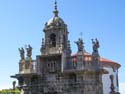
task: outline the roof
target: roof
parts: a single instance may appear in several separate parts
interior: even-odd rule
[[[99,60],[102,65],[108,65],[114,67],[112,66],[116,66],[118,69],[121,65],[120,64],[114,61],[101,57],[100,56]],[[91,61],[91,59],[92,55],[90,53],[86,52],[84,52],[83,55],[84,56],[86,56],[84,58],[86,59],[84,60],[88,62]],[[76,54],[73,54],[72,57],[76,57],[77,56],[77,52]]]
[[[55,1],[54,9],[53,14],[54,12],[54,16],[47,21],[45,25],[44,31],[45,31],[49,28],[54,28],[57,27],[55,28],[59,27],[57,28],[66,27],[67,26],[63,20],[63,19],[58,16],[57,2]]]
[[[55,24],[56,25],[60,25],[64,24],[64,22],[60,17],[56,16],[55,16],[50,19],[49,20],[47,23],[47,26]]]

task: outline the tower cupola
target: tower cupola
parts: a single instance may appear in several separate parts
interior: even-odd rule
[[[68,52],[69,48],[68,45],[69,47],[68,40],[68,33],[67,26],[63,20],[63,19],[59,17],[58,12],[59,14],[57,7],[57,3],[56,0],[54,4],[53,17],[47,21],[43,30],[45,34],[45,38],[44,36],[45,39],[43,39],[44,41],[45,42],[41,45],[43,45],[41,48],[41,53],[44,54],[61,54],[65,52]]]
[[[53,14],[54,14],[53,17],[48,20],[45,25],[44,30],[45,31],[52,30],[50,29],[56,28],[54,29],[58,28],[62,28],[62,29],[67,27],[67,26],[63,20],[63,19],[58,16],[58,12],[59,14],[57,7],[57,2],[55,1],[54,9]]]

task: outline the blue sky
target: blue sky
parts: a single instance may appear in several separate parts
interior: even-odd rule
[[[125,69],[125,51],[124,53],[125,47],[125,0],[58,0],[58,5],[59,15],[65,22],[68,26],[69,36],[70,41],[71,39],[71,45],[74,54],[77,50],[76,46],[74,43],[80,36],[80,32],[82,32],[82,37],[85,43],[85,48],[88,52],[92,53],[92,48],[91,39],[94,38],[98,38],[100,42],[100,48],[99,50],[100,56],[110,59],[117,62],[121,64],[121,68],[119,69],[119,73],[120,91],[123,93],[121,94],[125,93],[124,86],[125,88],[125,73],[124,75]],[[54,4],[54,0],[0,0],[0,46],[1,44],[0,51],[1,64],[0,71],[1,76],[0,81],[0,88],[5,88],[12,87],[12,81],[15,79],[10,78],[10,74],[11,75],[18,73],[18,62],[20,58],[19,55],[18,48],[20,47],[24,47],[26,44],[30,44],[33,48],[33,57],[35,60],[35,56],[40,54],[41,41],[44,34],[42,31],[44,27],[44,24],[53,16],[53,12],[52,14]]]

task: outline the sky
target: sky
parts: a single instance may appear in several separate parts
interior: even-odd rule
[[[101,56],[117,62],[122,66],[119,70],[119,78],[120,90],[121,94],[125,94],[125,88],[124,90],[125,84],[125,49],[125,0],[57,0],[58,4],[59,15],[65,22],[68,26],[69,35],[69,39],[71,43],[72,52],[75,53],[77,52],[77,48],[73,41],[76,41],[80,36],[81,38],[81,31],[82,33],[82,37],[85,44],[85,49],[90,53],[92,53],[92,46],[91,39],[94,38],[98,38],[100,45],[99,51],[100,55]],[[19,65],[18,64],[20,57],[18,49],[19,48],[29,44],[33,47],[33,54],[32,56],[34,60],[36,57],[36,55],[40,55],[40,50],[42,39],[44,35],[43,31],[44,25],[53,15],[52,10],[53,12],[54,6],[54,0],[0,0],[0,46],[1,44],[0,51],[0,56],[1,60],[0,73],[1,77],[0,78],[0,89],[13,87],[12,86],[12,81],[16,80],[14,79],[9,77],[14,74],[18,73],[19,68],[18,70]]]

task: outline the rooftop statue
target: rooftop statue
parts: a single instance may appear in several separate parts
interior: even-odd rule
[[[27,56],[30,57],[31,57],[32,53],[32,48],[29,44],[27,49],[27,46],[26,48],[27,52]]]
[[[20,53],[21,60],[25,59],[24,58],[24,54],[25,52],[23,48],[23,46],[22,48],[18,48],[18,49]]]
[[[79,37],[78,41],[74,42],[77,44],[78,48],[78,52],[83,51],[84,46],[82,45],[84,44],[82,39],[80,38]]]
[[[92,39],[93,48],[93,52],[98,52],[98,48],[100,47],[99,42],[97,39],[98,38],[94,39],[96,40]]]

